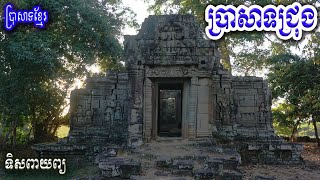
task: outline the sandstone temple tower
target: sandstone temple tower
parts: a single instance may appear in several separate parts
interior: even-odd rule
[[[210,139],[214,142],[231,141],[235,145],[243,160],[253,162],[276,163],[296,163],[300,162],[301,145],[287,143],[275,135],[272,125],[271,106],[271,97],[267,82],[261,78],[255,77],[239,77],[233,76],[220,64],[219,44],[205,38],[203,31],[192,15],[164,15],[160,16],[149,16],[142,25],[141,29],[137,35],[125,37],[124,45],[125,53],[124,59],[127,72],[115,73],[108,73],[106,77],[96,77],[88,78],[86,88],[74,90],[71,95],[70,120],[70,132],[67,139],[55,145],[38,146],[37,150],[43,154],[56,152],[84,151],[88,154],[88,147],[97,146],[106,146],[112,144],[120,145],[130,148],[138,148],[144,144],[151,142],[178,140],[196,141],[200,139]]]
[[[125,58],[128,71],[129,112],[128,116],[129,126],[129,145],[173,135],[169,130],[180,132],[175,136],[185,139],[192,139],[211,136],[213,131],[221,131],[221,133],[227,133],[226,129],[238,126],[268,130],[271,129],[271,100],[266,82],[261,78],[251,77],[239,78],[231,75],[221,66],[217,43],[205,39],[203,32],[197,24],[194,16],[176,16],[151,16],[144,22],[138,36],[125,36]],[[175,110],[173,119],[163,119],[162,108],[169,106],[168,102],[172,97],[175,103],[170,109]]]

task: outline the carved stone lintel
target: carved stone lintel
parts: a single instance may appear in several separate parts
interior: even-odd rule
[[[209,72],[204,72],[194,67],[189,67],[179,66],[169,67],[165,66],[167,67],[156,67],[154,68],[146,67],[146,72],[145,76],[148,77],[185,77],[202,76],[209,76],[208,73]]]

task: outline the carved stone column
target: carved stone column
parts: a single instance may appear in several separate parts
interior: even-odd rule
[[[135,147],[139,146],[143,144],[142,136],[143,130],[143,92],[144,86],[143,82],[144,76],[144,70],[142,65],[133,65],[128,69],[129,83],[129,87],[128,91],[129,99],[129,110],[128,121],[129,125],[128,130],[129,131],[128,144],[129,147]]]
[[[144,126],[143,131],[143,137],[147,142],[150,141],[150,140],[152,136],[152,99],[152,81],[148,78],[145,79],[144,90],[144,113],[143,122]]]
[[[190,139],[194,139],[196,137],[196,133],[197,109],[197,104],[198,86],[198,77],[192,77],[191,80],[190,91],[190,95],[188,109],[189,114],[188,117],[189,127],[188,125],[189,134],[188,132],[189,136]]]

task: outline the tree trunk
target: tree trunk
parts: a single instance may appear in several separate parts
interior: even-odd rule
[[[300,123],[300,121],[297,121],[296,125],[295,123],[293,129],[292,128],[292,133],[290,139],[291,142],[295,142],[296,135],[298,127]]]
[[[16,128],[16,123],[13,124],[15,124],[13,129],[12,136],[12,147],[15,148],[16,146],[16,130],[17,126]]]
[[[38,143],[38,142],[42,142],[43,137],[43,133],[42,126],[38,124],[40,124],[40,122],[35,122],[33,127],[34,129],[34,141]]]
[[[230,57],[230,52],[229,52],[227,40],[226,41],[225,37],[222,37],[220,41],[220,48],[221,58],[223,62],[222,63],[222,64],[226,70],[227,69],[231,74],[232,70],[232,69]]]
[[[1,124],[0,129],[0,138],[2,138],[2,135],[4,131],[5,123],[5,119],[4,115],[5,117],[4,111],[2,111],[1,115],[1,119],[0,126]]]
[[[53,135],[56,135],[57,131],[60,126],[61,125],[56,124],[52,132]]]
[[[4,138],[2,146],[4,148],[5,147],[11,133],[14,127],[14,123],[12,121],[11,125],[10,129],[9,129]]]
[[[320,147],[320,142],[319,138],[318,133],[316,122],[316,120],[313,116],[312,118],[312,122],[314,127],[314,131],[318,146]]]

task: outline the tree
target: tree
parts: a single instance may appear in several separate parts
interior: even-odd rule
[[[292,120],[297,119],[296,123],[299,123],[304,120],[311,120],[314,126],[315,136],[320,147],[320,143],[317,130],[316,122],[320,120],[320,97],[320,65],[316,64],[311,60],[307,60],[299,58],[295,56],[289,56],[288,54],[287,59],[274,65],[270,74],[269,75],[269,80],[274,98],[280,97],[285,99],[287,103],[291,105],[290,111],[287,115],[284,120],[288,122],[292,122]],[[296,126],[291,133],[294,134],[296,130]]]
[[[122,5],[121,0],[105,1],[107,0],[94,0],[90,1],[82,0],[38,0],[20,1],[16,0],[10,2],[15,5],[15,9],[32,9],[33,6],[38,5],[49,12],[49,22],[44,30],[42,30],[26,24],[16,26],[12,32],[5,31],[1,31],[0,36],[0,110],[3,118],[1,123],[7,127],[7,129],[4,139],[4,144],[7,142],[10,133],[15,145],[16,128],[30,122],[32,126],[34,139],[39,142],[42,136],[53,133],[64,120],[60,118],[68,91],[76,77],[84,77],[87,73],[86,66],[96,63],[102,64],[106,68],[118,68],[118,61],[122,54],[122,48],[118,40],[121,29],[125,23],[134,24],[134,18],[129,18],[134,15],[130,10]],[[0,6],[3,8],[6,2],[1,1]],[[3,24],[3,16],[0,23]]]
[[[296,140],[296,136],[298,132],[298,128],[301,123],[306,120],[304,116],[302,114],[300,110],[299,112],[298,106],[293,105],[288,103],[289,102],[280,103],[277,107],[272,110],[273,121],[276,125],[275,129],[279,132],[277,133],[288,135],[286,134],[291,134],[290,137],[290,141],[293,142]]]

